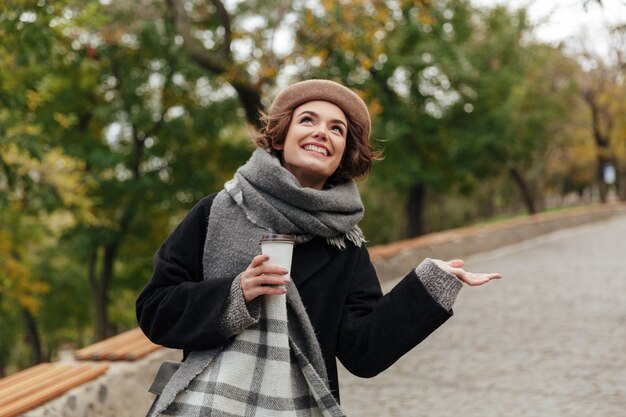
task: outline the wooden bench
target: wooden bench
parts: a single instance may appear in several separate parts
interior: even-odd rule
[[[109,367],[108,362],[90,363],[80,361],[136,361],[161,347],[149,341],[138,327],[115,336],[82,348],[74,353],[75,358],[78,362],[67,363],[65,362],[43,363],[4,378],[0,380],[0,417],[13,417],[40,406],[56,397],[105,373]]]
[[[43,363],[4,378],[0,380],[0,417],[14,417],[43,404],[58,396],[103,374],[107,371],[109,365],[105,363],[59,363]]]
[[[153,343],[145,336],[139,328],[135,328],[112,337],[77,350],[74,355],[77,360],[101,361],[101,360],[114,361],[135,361],[160,348],[160,346]]]

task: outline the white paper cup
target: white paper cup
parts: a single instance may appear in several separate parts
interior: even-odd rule
[[[268,255],[270,262],[281,266],[288,270],[287,276],[290,276],[293,248],[295,241],[294,237],[291,235],[277,234],[264,234],[261,238],[261,248],[262,254]]]

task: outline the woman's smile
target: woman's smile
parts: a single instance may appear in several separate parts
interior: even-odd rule
[[[325,157],[328,156],[329,152],[327,149],[321,146],[316,145],[312,144],[307,144],[302,147],[305,150]]]

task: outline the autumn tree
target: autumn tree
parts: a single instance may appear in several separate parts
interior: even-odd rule
[[[44,360],[48,356],[38,321],[44,295],[50,291],[49,278],[38,266],[46,249],[54,246],[62,223],[74,212],[83,210],[87,204],[82,194],[76,176],[76,162],[61,149],[42,141],[45,136],[45,124],[34,115],[42,98],[36,92],[38,84],[49,70],[45,62],[52,47],[58,39],[54,33],[47,30],[51,22],[49,16],[37,16],[36,7],[33,3],[30,8],[18,9],[4,4],[0,10],[0,39],[0,57],[4,70],[0,75],[0,192],[0,262],[3,266],[0,276],[0,304],[3,335],[0,341],[0,373],[4,373],[8,363],[31,364]],[[30,349],[29,359],[25,359],[19,354],[22,337]],[[22,322],[21,330],[15,325]]]
[[[246,125],[237,111],[236,94],[224,84],[208,77],[184,56],[169,22],[161,18],[162,11],[142,5],[114,4],[107,6],[95,3],[88,7],[70,2],[59,2],[51,5],[40,2],[23,11],[6,11],[2,22],[8,34],[3,44],[9,72],[3,72],[6,89],[3,94],[4,142],[22,149],[25,156],[43,158],[52,150],[60,148],[79,174],[80,182],[74,184],[76,196],[84,196],[87,202],[79,211],[76,203],[54,200],[60,209],[72,208],[72,219],[60,232],[56,254],[50,262],[40,262],[37,269],[51,273],[45,278],[53,290],[68,290],[68,283],[77,281],[77,273],[91,286],[91,303],[84,303],[85,294],[74,293],[75,305],[92,311],[96,340],[111,334],[120,326],[134,326],[134,296],[149,278],[152,256],[179,215],[202,196],[218,188],[247,155],[248,143]],[[49,326],[62,326],[49,320],[62,312],[52,310],[43,318]],[[21,55],[8,49],[20,43],[33,46],[21,49]],[[113,301],[116,324],[108,318]],[[84,317],[86,312],[74,310],[71,317]],[[43,303],[53,309],[64,308],[61,304]],[[30,35],[33,41],[22,43]]]
[[[458,143],[462,146],[460,156],[475,161],[472,173],[506,173],[517,188],[528,212],[533,214],[543,207],[542,167],[551,144],[558,135],[561,128],[572,120],[568,110],[575,97],[576,87],[574,81],[577,68],[575,61],[567,57],[562,50],[538,43],[534,39],[524,11],[510,12],[503,8],[496,8],[485,12],[483,29],[475,42],[469,43],[466,48],[468,59],[476,72],[469,72],[471,79],[465,81],[473,91],[475,97],[464,104],[456,106],[457,111],[451,114],[451,125],[462,130],[458,133],[465,138]]]
[[[441,170],[447,159],[443,145],[438,136],[438,118],[442,116],[435,93],[444,101],[449,100],[454,88],[436,63],[438,53],[451,57],[453,38],[442,36],[444,23],[453,17],[444,6],[437,8],[430,6],[429,2],[363,2],[352,8],[334,8],[332,2],[322,2],[324,9],[317,11],[307,11],[298,32],[297,60],[305,67],[305,76],[319,76],[338,79],[360,93],[368,104],[373,118],[373,140],[381,140],[385,148],[385,160],[375,166],[371,183],[384,185],[387,193],[397,191],[404,195],[405,214],[408,236],[425,232],[423,214],[427,187],[444,186],[452,171]]]
[[[98,203],[94,208],[99,225],[80,224],[67,234],[85,261],[86,273],[93,293],[95,334],[97,339],[108,337],[114,330],[108,317],[112,293],[124,298],[131,309],[134,299],[125,292],[115,289],[116,269],[125,264],[124,285],[137,291],[149,276],[152,255],[163,237],[154,233],[168,228],[171,214],[182,207],[187,207],[220,183],[222,173],[231,169],[232,159],[228,153],[235,152],[237,162],[241,160],[238,149],[246,144],[239,139],[246,134],[245,129],[232,128],[239,122],[230,91],[208,78],[184,57],[170,23],[161,18],[162,10],[115,3],[106,8],[107,18],[100,22],[95,16],[99,11],[82,10],[82,19],[77,18],[70,33],[80,84],[71,86],[75,81],[65,78],[60,91],[73,93],[74,99],[57,106],[67,117],[79,121],[57,138],[86,162],[85,175],[92,179],[90,195]],[[221,140],[220,135],[230,130],[229,142]],[[220,156],[225,157],[222,165],[215,165]],[[139,275],[132,277],[130,271],[141,271]],[[88,22],[98,22],[94,27]]]
[[[338,78],[362,93],[370,105],[374,120],[374,136],[384,140],[386,159],[376,167],[371,180],[385,185],[386,192],[394,190],[404,195],[407,235],[412,236],[425,232],[424,211],[428,192],[445,193],[475,183],[506,173],[519,190],[529,212],[537,212],[536,200],[541,200],[540,186],[533,187],[526,176],[545,150],[555,128],[553,123],[561,117],[572,90],[567,73],[557,74],[550,70],[553,60],[559,60],[562,52],[538,45],[532,38],[532,28],[523,10],[512,12],[503,7],[480,10],[461,0],[440,2],[435,6],[425,2],[362,3],[348,10],[333,7],[329,4],[321,11],[306,14],[299,32],[298,60],[306,67],[305,74]],[[346,26],[358,28],[349,32],[342,29]]]
[[[601,201],[606,203],[610,184],[606,180],[612,180],[615,184],[618,197],[623,200],[626,196],[626,167],[624,169],[626,153],[626,134],[624,134],[624,117],[626,98],[626,88],[624,84],[624,79],[626,64],[626,27],[618,26],[609,29],[611,42],[608,54],[603,55],[596,51],[584,41],[580,42],[577,56],[585,70],[579,77],[580,95],[588,107],[591,123],[591,135],[596,147],[596,181]],[[615,179],[607,178],[607,170],[615,171]]]

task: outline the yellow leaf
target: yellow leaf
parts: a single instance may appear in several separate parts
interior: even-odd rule
[[[53,118],[54,116],[54,119],[59,125],[65,129],[66,129],[71,126],[71,119],[65,115],[64,114],[55,112]]]
[[[6,274],[13,283],[24,281],[28,281],[30,278],[30,273],[29,268],[12,258],[5,259],[5,264],[4,268]]]
[[[22,294],[16,298],[20,305],[27,309],[30,313],[35,314],[38,312],[40,304],[38,300],[35,298],[31,296]]]
[[[39,105],[39,104],[43,102],[44,98],[43,97],[39,92],[33,90],[29,90],[26,92],[27,104],[27,105],[30,111],[35,111]]]
[[[368,107],[371,118],[375,117],[381,113],[383,109],[381,104],[379,100],[375,98],[369,101],[369,103]]]
[[[321,2],[323,7],[326,11],[330,11],[337,7],[337,5],[335,1],[329,0],[322,0]]]

